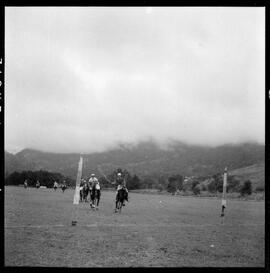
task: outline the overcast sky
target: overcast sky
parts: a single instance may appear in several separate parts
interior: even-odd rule
[[[18,151],[24,148],[33,148],[45,151],[62,152],[82,152],[101,151],[120,142],[134,142],[151,138],[161,142],[171,139],[181,140],[188,143],[214,145],[252,141],[264,143],[265,127],[265,8],[224,8],[183,8],[144,8],[67,7],[51,8],[6,7],[5,14],[5,150],[12,152]]]

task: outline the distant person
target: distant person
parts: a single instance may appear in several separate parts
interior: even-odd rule
[[[38,179],[36,183],[36,188],[40,188],[40,183]]]
[[[62,190],[63,194],[66,189],[67,188],[66,181],[64,179],[62,186]]]
[[[55,191],[56,191],[56,190],[58,186],[58,184],[55,180],[53,187]]]
[[[28,183],[27,178],[24,182],[24,188],[27,188],[28,187]]]

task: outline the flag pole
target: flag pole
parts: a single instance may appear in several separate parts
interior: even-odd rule
[[[221,219],[221,224],[224,224],[225,220],[225,209],[227,204],[226,203],[226,199],[227,183],[227,167],[225,167],[225,169],[223,177],[223,188],[222,201],[221,206],[222,204]]]
[[[77,205],[79,204],[80,194],[80,185],[82,173],[83,162],[83,158],[81,154],[80,156],[80,159],[78,165],[78,169],[76,183],[75,191],[73,201],[73,209],[72,220],[72,224],[74,227],[77,223]]]

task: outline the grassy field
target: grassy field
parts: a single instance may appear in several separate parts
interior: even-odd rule
[[[102,193],[99,211],[91,211],[88,203],[81,203],[77,206],[74,214],[73,196],[74,190],[68,190],[63,194],[59,189],[55,192],[51,189],[42,189],[14,187],[5,187],[5,266],[84,267],[213,267],[264,267],[264,202],[254,202],[231,200],[227,201],[226,217],[223,226],[220,222],[221,201],[216,199],[190,198],[175,196],[142,194],[138,193],[130,193],[130,201],[123,209],[122,214],[113,213],[115,193],[107,191]],[[76,214],[78,226],[70,226]]]

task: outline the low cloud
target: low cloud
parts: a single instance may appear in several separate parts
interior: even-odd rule
[[[73,8],[6,8],[6,43],[5,130],[5,148],[11,150],[29,147],[48,151],[65,152],[87,152],[104,150],[120,142],[136,142],[151,138],[164,143],[170,139],[205,145],[215,145],[248,141],[264,142],[264,10],[239,8],[229,9],[203,9],[133,8],[89,8],[85,9]]]

